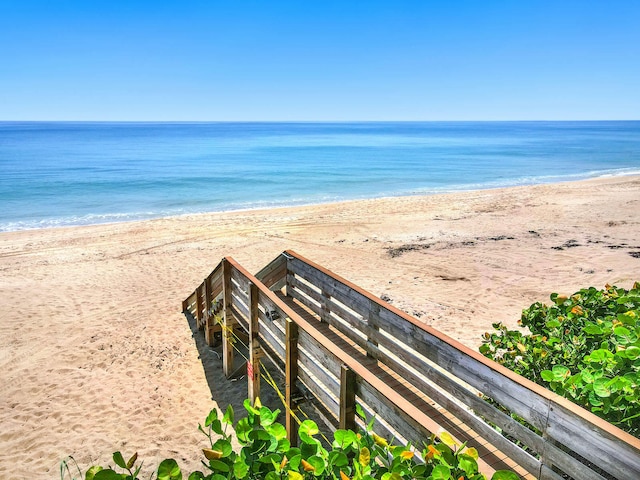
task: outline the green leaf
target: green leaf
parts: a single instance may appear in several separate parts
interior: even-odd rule
[[[105,469],[107,470],[102,470],[96,473],[94,477],[93,476],[94,480],[121,480],[126,479],[127,475],[125,474],[117,474],[114,470],[110,469]]]
[[[222,421],[228,424],[233,424],[234,422],[234,412],[233,408],[231,404],[229,404],[226,410]]]
[[[188,480],[205,480],[205,477],[203,473],[199,471],[198,471],[191,473],[188,478]]]
[[[164,459],[158,467],[157,476],[157,480],[182,480],[182,474],[180,469],[177,463],[174,459]]]
[[[552,371],[550,370],[544,370],[540,372],[541,378],[545,381],[550,382],[554,381],[555,377]]]
[[[565,366],[561,365],[555,365],[552,369],[553,375],[556,381],[560,381],[560,382],[569,377],[571,374],[570,370]]]
[[[228,457],[233,451],[233,449],[230,441],[225,439],[219,439],[213,444],[212,449],[223,453],[221,457],[222,458]]]
[[[633,311],[628,311],[628,312],[620,314],[617,315],[617,320],[624,324],[629,325],[634,325],[638,322],[638,318],[637,314]]]
[[[381,480],[402,480],[403,477],[398,473],[394,472],[388,472],[384,474],[383,474],[381,478]]]
[[[361,419],[366,420],[366,417],[365,413],[360,404],[356,404],[355,408],[356,412],[356,413]]]
[[[260,413],[258,409],[254,408],[254,407],[251,403],[250,399],[245,399],[243,403],[244,406],[248,413],[255,415],[259,415]]]
[[[236,479],[242,479],[246,477],[247,477],[249,471],[249,467],[239,456],[238,458],[234,464],[233,467],[234,474]]]
[[[113,453],[113,460],[117,466],[121,468],[126,469],[127,465],[121,453],[122,452],[117,451]]]
[[[640,358],[640,348],[636,346],[628,346],[624,352],[624,355],[627,359],[632,360],[636,360],[639,356]]]
[[[263,463],[272,464],[270,463],[275,462],[280,463],[282,459],[282,454],[273,453],[272,454],[260,456],[258,459],[258,462]]]
[[[587,323],[583,329],[584,332],[590,335],[601,335],[604,333],[602,328],[598,325],[593,323]]]
[[[445,465],[436,465],[432,471],[431,478],[434,480],[450,480],[451,474],[450,468]]]
[[[610,380],[606,378],[599,378],[594,381],[593,388],[594,393],[599,397],[604,398],[608,398],[611,394],[611,389],[609,385]]]
[[[246,418],[241,419],[236,426],[236,434],[238,439],[242,444],[246,444],[249,440],[248,435],[252,430],[252,428],[249,424],[248,418],[244,417]]]
[[[355,432],[348,430],[336,430],[334,433],[334,440],[333,445],[335,448],[339,448],[344,449],[357,442],[357,437]]]
[[[334,450],[329,452],[328,459],[329,464],[338,467],[344,467],[348,465],[349,461],[347,455],[341,451]]]
[[[220,460],[214,460],[216,459],[212,460],[209,460],[209,465],[213,471],[217,471],[226,473],[230,471],[230,467],[224,462]],[[158,475],[158,480],[161,480],[159,476]]]
[[[461,453],[458,457],[458,465],[461,469],[465,471],[466,475],[470,477],[478,472],[478,465],[475,459],[470,456]]]
[[[94,480],[94,476],[99,472],[103,470],[103,467],[98,465],[93,465],[95,466],[90,467],[85,474],[85,480]]]
[[[305,443],[309,444],[319,442],[315,439],[312,436],[319,433],[318,425],[312,420],[307,419],[303,421],[300,425],[299,430],[299,436],[301,440]]]
[[[315,476],[320,476],[324,473],[325,467],[325,463],[323,459],[318,456],[312,456],[307,459],[307,460],[315,469],[313,473],[314,473]]]
[[[286,438],[286,431],[285,427],[281,424],[277,423],[273,423],[273,424],[267,427],[265,427],[265,429],[269,434],[273,436],[279,441],[285,438]]]
[[[219,435],[223,434],[222,424],[220,420],[221,419],[216,418],[211,422],[210,427],[212,431]]]
[[[514,472],[505,470],[500,470],[495,472],[491,478],[491,480],[520,480],[520,477],[516,474]]]
[[[609,359],[613,359],[613,354],[608,350],[601,348],[602,349],[595,350],[590,354],[586,356],[584,360],[591,363],[604,363]]]
[[[210,426],[212,422],[218,418],[218,414],[217,409],[216,410],[215,408],[211,410],[207,417],[205,421],[205,427],[206,427]]]

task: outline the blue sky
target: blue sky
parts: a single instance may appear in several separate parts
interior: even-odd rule
[[[597,0],[357,1],[265,1],[204,1],[0,0],[0,120],[151,120],[155,121],[318,120],[485,120],[640,119],[640,1]]]

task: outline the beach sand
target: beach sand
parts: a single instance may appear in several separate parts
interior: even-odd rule
[[[195,336],[181,311],[181,303],[225,256],[231,256],[254,273],[285,249],[292,249],[379,296],[470,347],[477,348],[482,333],[498,320],[515,327],[522,309],[537,301],[547,301],[550,292],[571,293],[583,287],[613,284],[629,288],[640,275],[640,177],[617,177],[579,182],[429,196],[367,200],[307,207],[197,215],[130,223],[3,233],[0,241],[0,478],[59,478],[59,461],[72,454],[84,470],[94,463],[111,464],[111,453],[120,449],[126,457],[138,450],[147,472],[163,458],[173,456],[184,469],[198,468],[204,437],[196,430],[212,406],[224,409],[229,401],[239,406],[246,393],[245,381],[223,381],[215,354],[202,346],[201,333]]]

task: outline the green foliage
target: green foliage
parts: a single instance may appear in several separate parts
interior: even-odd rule
[[[500,323],[493,324],[495,333],[485,333],[481,353],[521,375],[567,398],[636,436],[640,434],[640,283],[636,282],[630,290],[607,285],[602,291],[595,288],[583,289],[569,297],[551,294],[552,306],[536,303],[523,311],[520,324],[530,330],[530,334],[508,329]]]
[[[446,432],[441,433],[439,442],[435,442],[434,437],[419,450],[410,445],[396,446],[372,432],[373,419],[368,423],[366,430],[358,433],[348,430],[337,430],[330,445],[325,445],[316,437],[320,433],[317,424],[311,420],[304,420],[299,427],[300,446],[292,448],[283,426],[276,422],[280,410],[273,411],[257,402],[253,405],[246,399],[244,405],[248,415],[233,426],[234,413],[230,405],[222,417],[215,408],[198,428],[208,439],[209,447],[203,449],[205,472],[197,471],[188,475],[187,480],[406,480],[486,480],[485,476],[478,472],[478,453],[475,449],[456,444]],[[105,469],[99,466],[90,467],[84,480],[136,480],[141,468],[133,469],[137,461],[136,453],[126,463],[119,451],[112,456],[116,467]],[[182,480],[183,474],[174,459],[166,459],[157,468],[157,480]],[[519,480],[515,473],[503,470],[495,473],[491,480]],[[234,451],[232,444],[234,434],[241,447],[239,452]],[[68,464],[63,462],[67,472],[71,475]],[[417,461],[417,454],[423,458],[424,462]],[[65,471],[61,465],[61,480]],[[363,416],[362,408],[357,411]]]

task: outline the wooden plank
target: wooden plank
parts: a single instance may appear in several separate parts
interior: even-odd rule
[[[289,270],[311,283],[327,294],[337,299],[344,304],[356,311],[363,311],[368,307],[369,303],[366,297],[343,283],[319,270],[296,258],[289,261]]]
[[[195,316],[198,327],[200,328],[202,324],[202,318],[201,299],[201,295],[202,285],[200,285],[196,288],[195,309]]]
[[[582,463],[568,453],[555,446],[551,440],[545,443],[543,455],[543,464],[548,467],[554,466],[574,478],[582,480],[606,480],[605,478],[586,465]],[[616,478],[639,478],[637,477],[618,477]]]
[[[249,298],[244,299],[236,294],[238,293],[233,289],[231,296],[231,303],[232,307],[236,308],[244,317],[248,319],[250,315],[249,308]]]
[[[326,384],[337,397],[339,390],[339,386],[340,364],[334,356],[329,352],[316,340],[304,330],[299,330],[298,344],[300,356],[298,361],[302,361],[304,356],[304,364],[314,371],[319,370],[316,374],[322,382]]]
[[[393,313],[384,309],[380,309],[380,328],[388,332],[406,345],[448,371],[473,387],[486,394],[510,410],[522,417],[539,430],[544,430],[546,423],[546,415],[549,395],[540,395],[535,391],[514,380],[501,369],[496,369],[462,352],[439,338],[409,322],[400,323]],[[394,318],[394,323],[384,321]]]
[[[211,280],[211,284],[212,294],[214,298],[221,294],[222,293],[223,287],[223,282],[222,273],[220,269],[220,273],[219,275],[215,275]]]
[[[618,436],[613,436],[608,423],[598,417],[599,425],[586,421],[578,415],[579,407],[575,406],[574,410],[568,409],[561,405],[554,405],[551,409],[549,416],[549,421],[546,431],[549,437],[559,442],[617,478],[640,478],[640,453],[633,445],[624,441],[624,437]],[[593,455],[596,450],[598,455]]]
[[[248,397],[253,404],[260,395],[260,359],[262,356],[262,350],[259,343],[259,314],[258,301],[259,299],[258,290],[255,284],[251,283],[249,289],[250,316],[249,319],[249,360],[247,369],[248,391]]]
[[[332,416],[334,421],[333,423],[337,423],[339,416],[339,399],[330,389],[323,384],[318,382],[318,378],[312,373],[316,373],[317,369],[313,372],[307,368],[312,365],[307,363],[299,365],[299,380],[306,386],[316,399],[322,406],[324,410]]]
[[[436,369],[426,364],[416,373],[378,348],[371,345],[369,349],[370,355],[380,361],[401,377],[416,387],[467,425],[472,428],[497,447],[507,454],[530,472],[535,472],[539,470],[539,462],[529,454],[503,436],[486,423],[486,418],[511,435],[536,451],[541,452],[543,440],[533,432],[479,397],[475,393],[456,383],[452,379]],[[412,360],[412,357],[405,352],[396,349],[396,355]],[[480,418],[467,408],[472,408],[485,419]],[[441,390],[438,384],[442,384],[447,387]],[[430,384],[427,379],[434,381],[435,385]]]
[[[236,269],[231,269],[231,277],[232,281],[236,283],[240,292],[242,292],[243,296],[248,296],[249,283],[247,279],[243,277],[241,273]]]
[[[546,466],[542,464],[541,468],[540,473],[538,478],[541,480],[564,480],[566,479],[562,476],[556,473]]]
[[[257,273],[255,277],[263,283],[268,288],[270,288],[286,276],[287,268],[287,258],[281,254]]]
[[[232,303],[231,272],[233,268],[229,261],[225,258],[222,262],[223,282],[223,299],[224,303],[223,310],[222,338],[223,350],[222,354],[223,366],[225,377],[229,379],[234,370],[234,357],[233,340],[231,334],[234,322],[231,309]]]
[[[299,288],[292,286],[287,286],[287,293],[291,298],[295,298],[296,300],[316,314],[318,317],[316,320],[320,321],[319,312],[320,308],[319,304],[309,297],[303,293],[301,291]]]
[[[212,294],[211,285],[209,279],[205,278],[203,282],[204,288],[204,307],[205,319],[209,316],[212,305],[213,298]]]
[[[349,338],[355,343],[364,348],[366,340],[361,333],[363,330],[368,332],[368,327],[366,327],[362,321],[355,320],[355,317],[332,302],[327,303],[328,309],[321,313],[324,315],[323,320],[333,326],[339,331]],[[287,294],[301,303],[319,315],[320,307],[319,305],[309,301],[300,291],[298,287],[288,289]],[[349,320],[347,321],[338,316],[341,315],[348,316]],[[350,326],[355,328],[347,328]]]
[[[214,328],[215,318],[211,310],[212,306],[213,299],[210,279],[209,277],[204,280],[204,324],[205,341],[209,347],[214,345]]]
[[[298,394],[296,384],[296,380],[298,376],[298,326],[292,319],[287,319],[285,325],[285,343],[286,347],[285,368],[285,401],[286,405],[285,420],[285,425],[287,432],[287,437],[293,447],[297,445],[297,424],[294,417],[297,413],[298,409],[295,400]]]
[[[266,344],[277,357],[280,362],[284,365],[285,352],[284,335],[283,333],[280,339],[278,335],[279,331],[267,327],[268,324],[259,319],[259,341],[263,348]]]
[[[182,312],[185,313],[187,312],[192,313],[191,307],[195,300],[195,292],[188,297],[183,301],[182,306]]]
[[[318,292],[311,288],[306,283],[302,282],[299,278],[294,276],[291,281],[288,285],[287,296],[290,296],[294,298],[301,297],[299,298],[311,299],[315,307],[310,307],[317,313],[319,313],[322,299],[322,295]],[[289,291],[290,287],[293,291],[294,292]]]
[[[350,368],[345,365],[341,365],[340,388],[340,414],[339,423],[340,429],[346,429],[355,430],[356,425],[355,420],[355,408],[356,386],[356,375]]]

